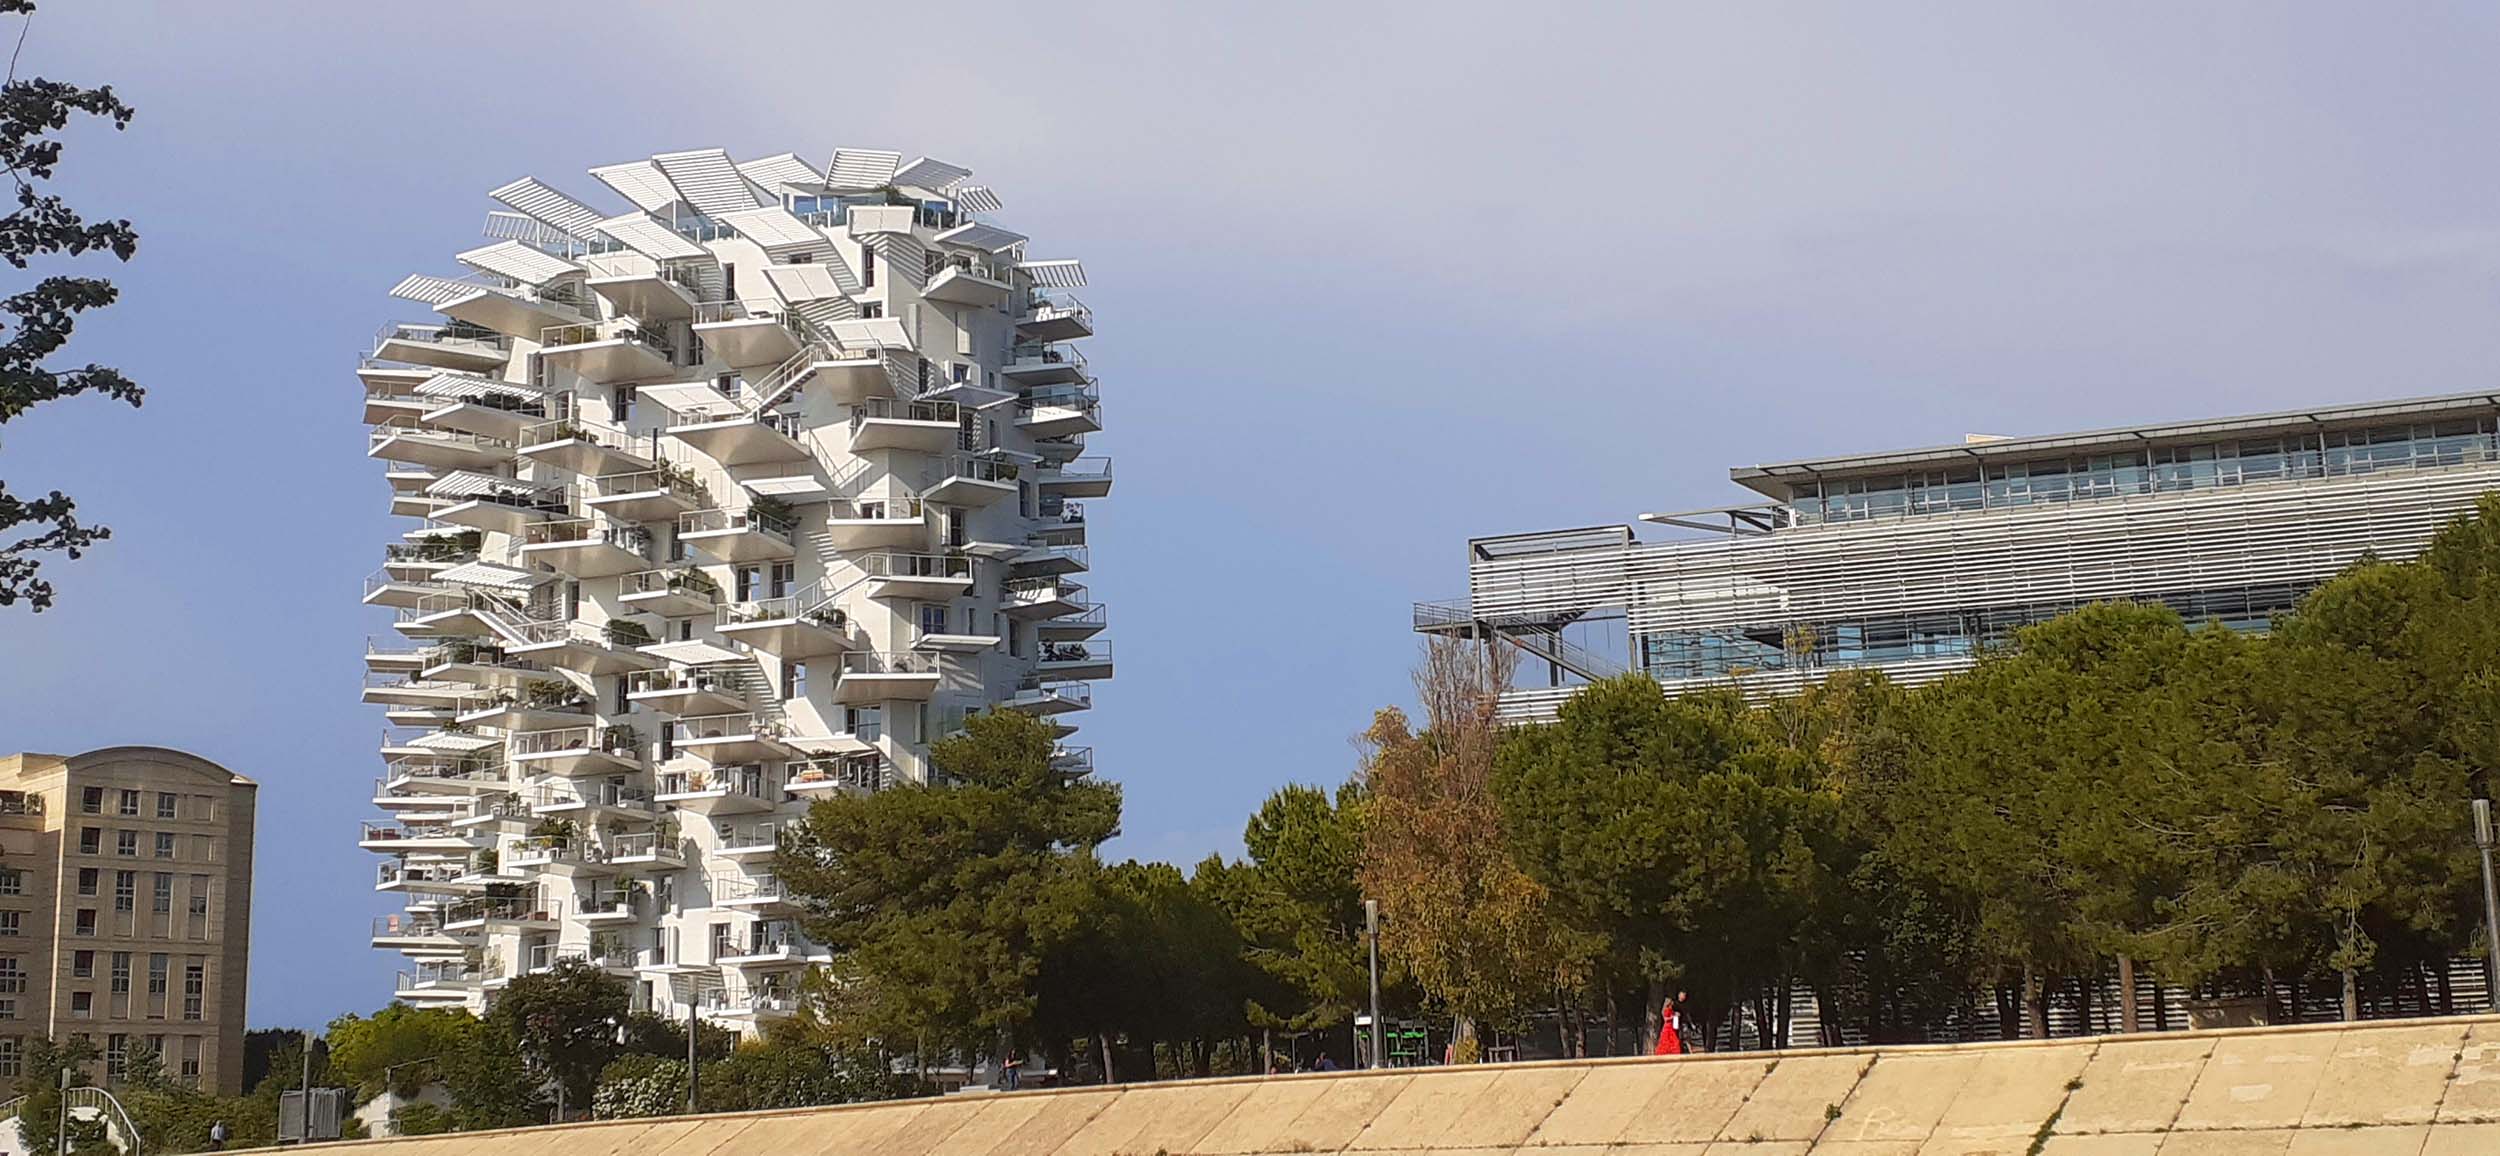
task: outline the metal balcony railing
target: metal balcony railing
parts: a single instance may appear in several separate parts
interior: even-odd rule
[[[923,488],[931,488],[951,478],[960,478],[993,483],[1013,483],[1022,475],[1019,463],[969,454],[949,454],[923,472]]]
[[[842,655],[841,672],[845,675],[937,675],[943,672],[938,657],[917,652],[889,652],[855,651]]]
[[[1031,686],[1021,689],[1008,700],[1008,705],[1029,707],[1056,704],[1075,709],[1089,709],[1091,705],[1091,686],[1085,683],[1080,682],[1050,686]]]
[[[1032,297],[1019,321],[1026,324],[1032,324],[1072,318],[1078,321],[1089,333],[1095,329],[1092,311],[1074,296],[1064,294],[1036,292]]]
[[[828,784],[863,791],[882,790],[891,783],[891,769],[882,754],[870,752],[849,755],[819,757],[788,762],[788,786],[797,789]]]
[[[455,323],[447,324],[386,323],[376,332],[372,356],[380,358],[383,345],[392,341],[418,342],[471,349],[482,354],[508,354],[513,344],[510,338],[483,328]]]
[[[839,632],[848,629],[848,615],[834,604],[836,595],[828,594],[820,580],[790,594],[741,602],[722,603],[716,609],[716,627],[728,627],[747,623],[791,620],[809,623]]]
[[[910,497],[835,499],[827,503],[827,518],[836,521],[919,521],[925,517],[925,508],[921,499]]]
[[[610,856],[615,859],[650,857],[657,855],[672,855],[682,857],[681,841],[674,836],[661,832],[641,832],[615,835],[609,841]]]
[[[642,346],[660,357],[668,358],[673,355],[666,333],[647,326],[624,326],[611,333],[601,334],[601,324],[570,324],[542,328],[540,345],[545,349],[582,345],[609,340],[621,340]]]
[[[673,567],[632,572],[620,577],[620,595],[653,594],[664,592],[689,595],[717,601],[721,592],[717,583],[701,570],[691,567]]]
[[[1098,638],[1080,642],[1041,642],[1039,649],[1039,660],[1043,665],[1112,662],[1113,650],[1110,642]]]
[[[590,493],[598,497],[617,497],[634,494],[667,493],[698,507],[711,507],[713,502],[708,491],[692,478],[676,470],[654,469],[631,471],[599,476],[589,482]]]
[[[856,562],[865,575],[875,578],[968,579],[973,578],[973,559],[967,555],[879,551],[862,554]]]
[[[1012,565],[1018,567],[1040,565],[1058,562],[1072,562],[1080,570],[1090,569],[1090,552],[1088,547],[1079,545],[1066,546],[1052,546],[1033,548],[1013,558]]]
[[[956,402],[935,400],[904,400],[874,396],[852,407],[850,429],[855,436],[867,420],[893,420],[957,424],[961,418],[961,408]]]
[[[786,543],[792,540],[794,529],[786,518],[750,508],[742,510],[714,509],[691,511],[681,515],[678,525],[679,535],[752,530],[776,538]]]
[[[371,938],[409,938],[438,936],[444,933],[444,921],[437,916],[406,914],[375,916],[371,921]]]
[[[585,726],[518,732],[509,737],[509,752],[512,757],[555,754],[573,751],[597,751],[628,758],[639,758],[640,740],[638,732],[629,725],[616,724],[603,727]]]
[[[645,788],[621,783],[599,782],[543,786],[531,792],[529,802],[533,809],[585,806],[595,806],[642,810],[648,810],[652,807],[651,792]]]
[[[1110,481],[1112,477],[1111,459],[1104,457],[1079,458],[1066,462],[1053,470],[1047,469],[1042,472],[1039,480],[1045,485],[1055,481],[1068,482]]]
[[[442,919],[446,927],[492,920],[508,920],[554,921],[562,912],[562,902],[539,896],[476,897],[452,904],[443,912]]]
[[[657,795],[661,797],[702,795],[767,799],[765,776],[760,768],[723,768],[710,771],[665,772],[658,777]]]
[[[1032,578],[1012,579],[1002,585],[1001,599],[1004,604],[1027,605],[1052,601],[1063,601],[1078,605],[1090,605],[1087,599],[1087,588],[1078,583],[1054,576]]]
[[[430,428],[422,425],[413,417],[400,416],[370,427],[370,445],[376,447],[396,438],[409,437],[440,443],[456,445],[484,451],[508,453],[515,448],[512,441],[460,431]]]
[[[534,523],[524,527],[523,541],[525,545],[551,545],[573,543],[614,545],[646,558],[651,555],[653,542],[649,530],[639,525],[614,521],[601,517],[575,517]]]
[[[651,693],[702,691],[737,697],[745,693],[738,669],[743,663],[720,663],[629,672],[627,676],[627,692],[629,696]]]

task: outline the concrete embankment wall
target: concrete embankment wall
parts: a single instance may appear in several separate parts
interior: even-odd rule
[[[2500,1016],[1975,1045],[1750,1053],[1248,1078],[986,1095],[797,1111],[602,1123],[313,1147],[353,1149],[353,1156],[1273,1156],[1326,1153],[1348,1156],[2015,1156],[2500,1156]]]

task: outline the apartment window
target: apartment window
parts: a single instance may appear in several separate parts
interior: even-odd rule
[[[111,969],[109,979],[111,993],[117,995],[127,995],[131,992],[132,969],[132,953],[124,951],[112,952]]]
[[[114,911],[124,913],[135,912],[135,902],[138,872],[125,870],[116,872],[114,900]]]
[[[790,562],[776,562],[770,567],[767,597],[777,598],[786,596],[795,582],[795,564]]]
[[[564,617],[568,619],[579,617],[581,587],[578,579],[566,583],[564,590]]]
[[[102,814],[105,791],[103,787],[82,787],[81,796],[81,812],[87,814]]]
[[[200,862],[213,862],[217,861],[215,840],[209,835],[198,835],[193,837],[193,858]]]
[[[122,857],[136,857],[139,853],[139,832],[135,830],[120,830],[115,832],[116,838],[116,854]]]
[[[164,915],[170,914],[172,908],[173,886],[174,876],[168,872],[156,872],[153,879],[152,909],[155,914]]]
[[[98,916],[97,910],[92,908],[81,908],[75,912],[74,935],[91,938],[97,934]]]
[[[186,961],[183,1018],[187,1021],[199,1021],[203,1019],[206,966],[205,961],[197,958]]]
[[[93,978],[96,951],[83,949],[72,952],[72,974],[74,978]]]
[[[760,581],[762,572],[760,567],[750,565],[733,568],[734,601],[744,602],[757,600],[756,591]]]
[[[862,247],[861,284],[863,288],[873,288],[876,283],[876,250]]]
[[[180,1071],[181,1078],[196,1083],[202,1074],[201,1054],[202,1050],[202,1038],[195,1036],[183,1037],[183,1055]]]
[[[611,713],[620,714],[628,713],[633,707],[629,699],[629,681],[627,677],[620,674],[615,681],[614,705]]]
[[[878,302],[864,302],[859,304],[859,315],[861,319],[873,319],[883,317],[884,313],[883,303]]]
[[[158,792],[155,796],[155,817],[160,820],[175,820],[178,816],[178,795],[170,792]]]
[[[614,387],[613,419],[618,426],[629,426],[633,418],[637,399],[637,388],[630,384],[622,384]]]
[[[163,953],[152,953],[149,960],[148,994],[152,996],[161,996],[169,993],[170,955]]]
[[[1010,622],[1007,627],[1006,638],[1008,651],[1011,656],[1021,657],[1023,653],[1021,634],[1017,624]]]
[[[78,869],[77,884],[77,893],[82,896],[94,896],[99,894],[101,873],[99,868],[86,867]]]
[[[882,707],[852,707],[846,709],[846,730],[861,742],[874,743],[881,737]]]
[[[18,936],[22,935],[23,911],[0,911],[0,937]]]
[[[84,1018],[92,1015],[92,992],[84,991],[76,991],[71,994],[71,1011],[73,1016]]]
[[[15,1036],[0,1037],[0,1076],[14,1078],[22,1075],[23,1059],[23,1039]],[[12,1009],[10,1018],[14,1018]]]
[[[79,853],[92,855],[101,853],[102,841],[102,829],[94,827],[81,827],[79,839]]]
[[[24,872],[14,869],[0,869],[0,896],[18,896],[23,894],[23,886]]]
[[[209,911],[209,893],[210,877],[205,875],[191,875],[187,911],[194,917],[206,917]]]
[[[26,979],[21,957],[14,955],[0,956],[0,993],[16,994],[25,991]]]
[[[127,1075],[128,1065],[128,1036],[122,1033],[112,1033],[107,1036],[106,1061],[106,1073],[108,1078],[120,1078]]]
[[[785,662],[783,666],[784,701],[805,698],[806,692],[807,666],[800,662]]]
[[[918,607],[919,632],[924,636],[947,633],[948,606],[937,603],[920,603]]]
[[[658,728],[658,760],[664,762],[674,757],[674,738],[675,728],[671,726],[663,726]]]
[[[929,386],[929,377],[930,363],[924,355],[916,358],[916,381],[919,390],[925,392]]]
[[[124,789],[119,792],[118,805],[118,814],[127,817],[135,817],[141,814],[142,791],[133,789]]]
[[[158,832],[155,836],[155,857],[162,859],[172,859],[176,857],[176,842],[177,836],[171,832]]]
[[[194,796],[196,813],[195,819],[205,822],[215,822],[219,814],[218,800],[211,796]]]

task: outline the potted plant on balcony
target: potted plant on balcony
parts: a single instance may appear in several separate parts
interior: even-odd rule
[[[560,850],[569,846],[577,835],[577,829],[570,820],[550,817],[542,820],[531,829],[531,837],[544,846]]]
[[[755,495],[748,505],[747,510],[751,521],[761,520],[784,526],[791,525],[794,509],[785,501],[773,495]]]
[[[602,626],[608,645],[628,648],[649,645],[657,641],[651,631],[640,623],[627,619],[610,619]]]
[[[481,875],[493,875],[499,871],[499,852],[493,848],[485,848],[476,852],[471,860],[474,872]]]

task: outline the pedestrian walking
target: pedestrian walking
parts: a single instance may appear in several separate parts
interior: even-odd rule
[[[1660,1056],[1682,1055],[1685,1050],[1682,1039],[1680,1017],[1680,1003],[1683,993],[1679,992],[1677,996],[1666,999],[1661,1008],[1661,1030],[1653,1054]]]
[[[209,1151],[223,1151],[228,1138],[228,1130],[224,1121],[221,1119],[214,1122],[209,1132]]]

